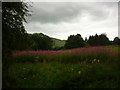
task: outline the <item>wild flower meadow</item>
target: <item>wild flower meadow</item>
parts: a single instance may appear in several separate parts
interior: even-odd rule
[[[103,53],[108,55],[112,55],[113,56],[117,54],[117,53],[108,48],[102,47],[86,47],[84,48],[80,48],[69,50],[63,50],[55,51],[51,50],[41,51],[43,50],[39,51],[17,51],[13,53],[13,56],[17,56],[28,55],[75,55],[82,54],[97,53]]]
[[[104,62],[108,60],[108,59],[110,60],[114,58],[114,59],[116,58],[117,60],[118,53],[114,51],[109,48],[103,47],[85,47],[83,48],[78,48],[70,50],[62,50],[56,51],[50,50],[44,51],[40,50],[42,51],[19,51],[13,52],[13,56],[15,57],[18,62],[30,62],[28,61],[33,62],[39,61],[42,62],[51,62],[55,61],[56,62],[69,63],[73,63],[84,62],[82,61],[92,63],[93,61],[96,62],[94,61],[100,62]]]
[[[68,50],[53,51],[49,50],[45,51],[14,51],[13,54],[13,61],[12,65],[8,68],[9,73],[7,73],[7,76],[9,76],[7,86],[13,87],[16,88],[119,88],[119,68],[120,62],[118,58],[118,52],[117,47],[114,47],[114,49],[110,47],[85,47],[83,48],[79,48]]]

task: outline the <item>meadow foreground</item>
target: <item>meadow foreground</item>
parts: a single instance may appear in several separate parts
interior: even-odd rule
[[[13,62],[9,69],[9,73],[8,74],[9,78],[7,81],[7,85],[8,87],[21,88],[118,88],[119,78],[119,67],[118,69],[119,64],[118,55],[120,47],[118,46],[107,47],[103,47],[99,46],[101,47],[89,47],[73,49],[69,50],[51,51],[19,51],[13,52],[13,60],[10,62]]]

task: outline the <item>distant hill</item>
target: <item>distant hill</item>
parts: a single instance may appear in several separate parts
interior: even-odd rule
[[[36,33],[39,34],[40,37],[48,37],[52,39],[53,41],[53,48],[59,48],[64,46],[66,41],[67,40],[62,40],[48,36],[48,35],[41,33]],[[33,34],[28,34],[31,35]],[[34,34],[35,34],[35,33],[34,32]]]
[[[65,45],[65,41],[67,40],[62,40],[54,38],[52,38],[52,39],[54,43],[53,48],[57,47],[61,47]]]

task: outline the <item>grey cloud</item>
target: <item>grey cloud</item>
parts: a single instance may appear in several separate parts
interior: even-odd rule
[[[65,21],[70,21],[74,18],[77,17],[78,13],[79,13],[77,9],[68,5],[65,5],[61,3],[34,3],[36,4],[32,7],[34,8],[31,8],[33,12],[32,17],[29,19],[32,19],[27,21],[37,21],[43,23],[52,23],[50,22],[55,23],[64,21],[67,22]],[[36,7],[36,5],[39,5],[39,7]]]
[[[100,34],[105,32],[111,40],[116,36],[118,36],[118,31],[117,27],[118,23],[117,4],[119,3],[101,3],[103,2],[95,3],[58,3],[52,2],[48,3],[44,3],[40,2],[41,3],[36,3],[32,5],[34,6],[30,8],[33,12],[33,14],[28,21],[28,24],[25,24],[25,27],[28,32],[29,33],[33,33],[37,32],[38,33],[40,32],[53,37],[61,39],[67,39],[68,36],[72,34],[80,33],[84,37],[89,37],[89,35],[93,35],[97,33]]]
[[[109,5],[109,2],[107,7],[102,7],[107,5],[104,3],[72,3],[68,2],[70,3],[66,2],[68,3],[58,2],[53,2],[47,3],[49,2],[44,3],[40,2],[34,2],[33,5],[34,6],[29,9],[34,12],[32,14],[32,15],[28,20],[27,18],[28,22],[39,22],[44,24],[47,23],[56,23],[65,22],[69,22],[78,17],[80,18],[82,14],[86,12],[90,15],[93,20],[103,20],[108,17],[109,12],[105,10],[107,9],[104,8],[107,8],[114,5],[115,4],[111,3]]]

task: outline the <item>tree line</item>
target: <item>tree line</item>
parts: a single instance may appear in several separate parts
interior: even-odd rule
[[[67,40],[65,46],[66,49],[76,48],[88,46],[100,46],[115,45],[120,45],[120,41],[119,37],[115,37],[113,41],[110,41],[106,34],[104,33],[103,33],[99,35],[96,34],[91,36],[89,36],[88,40],[86,37],[84,41],[82,37],[80,34],[74,35],[70,35]]]
[[[19,38],[18,39],[20,40],[15,42],[10,43],[9,49],[10,48],[12,50],[54,50],[67,49],[78,48],[88,46],[100,46],[115,45],[120,45],[120,39],[117,37],[115,37],[113,41],[110,41],[106,34],[102,33],[104,34],[97,35],[97,34],[91,36],[90,35],[88,39],[86,38],[85,37],[85,41],[80,34],[75,35],[71,35],[67,37],[69,38],[65,41],[65,45],[56,49],[57,48],[52,46],[55,44],[53,40],[53,39],[48,36],[41,33],[35,33],[31,34],[25,33],[23,34],[18,37],[18,35],[17,34],[15,39]]]

